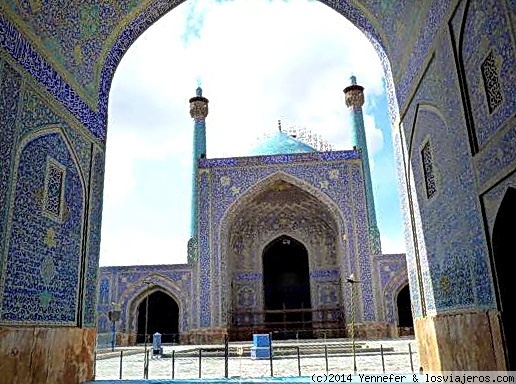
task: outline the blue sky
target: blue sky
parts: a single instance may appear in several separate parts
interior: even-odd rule
[[[134,43],[122,60],[115,74],[110,94],[101,252],[100,265],[136,265],[186,262],[186,244],[189,237],[193,123],[189,115],[188,99],[195,95],[195,89],[200,82],[205,95],[210,101],[210,112],[207,119],[207,157],[245,156],[260,138],[275,131],[280,118],[284,127],[296,126],[305,128],[329,141],[335,149],[350,149],[349,114],[344,103],[343,88],[349,84],[349,76],[354,74],[366,89],[365,118],[376,206],[384,253],[404,252],[403,233],[383,74],[378,56],[364,35],[342,16],[320,2],[304,0],[244,0],[236,1],[188,0],[159,20]]]

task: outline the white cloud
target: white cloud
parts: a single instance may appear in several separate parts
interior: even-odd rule
[[[183,239],[171,233],[168,236],[158,235],[148,231],[136,230],[135,231],[113,232],[106,238],[102,239],[104,255],[101,261],[101,266],[114,265],[138,265],[161,264],[169,264],[173,262],[186,262],[186,257],[174,259],[174,253],[169,251],[176,249],[184,249]]]
[[[405,240],[401,234],[398,236],[391,236],[383,235],[381,236],[382,250],[383,254],[389,254],[406,253]]]
[[[284,126],[301,126],[321,135],[339,149],[350,148],[350,133],[342,89],[349,84],[349,75],[354,74],[369,96],[383,93],[383,74],[378,57],[365,36],[340,15],[321,3],[302,0],[280,1],[251,0],[222,2],[205,0],[185,2],[158,21],[135,42],[123,59],[115,75],[110,96],[105,196],[101,256],[102,263],[127,264],[184,261],[190,216],[177,208],[190,205],[190,182],[184,173],[190,171],[193,123],[189,116],[188,99],[193,96],[200,77],[205,96],[210,99],[210,111],[207,121],[208,157],[241,156],[261,135],[277,130],[277,119],[282,119]],[[152,222],[127,224],[128,215],[142,194],[139,180],[146,180],[142,164],[150,164],[160,170],[163,179],[182,173],[174,190],[168,187],[162,203],[170,209],[148,208],[157,221],[166,214],[175,218],[169,235],[158,236]],[[366,132],[372,156],[380,152],[383,146],[383,135],[371,115],[365,115]],[[114,231],[118,223],[124,223],[125,234]],[[149,249],[145,258],[140,256],[147,245]],[[151,259],[150,250],[157,259]],[[187,18],[197,14],[197,19]]]

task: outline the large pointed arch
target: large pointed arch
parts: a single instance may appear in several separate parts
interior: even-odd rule
[[[143,342],[144,328],[145,330],[146,316],[150,324],[158,320],[162,324],[155,330],[161,333],[163,342],[178,342],[180,338],[178,334],[180,330],[181,316],[180,317],[181,306],[180,302],[174,294],[167,289],[159,285],[154,285],[133,299],[130,303],[129,310],[131,331],[136,334],[136,342]],[[166,302],[168,308],[159,307],[160,316],[151,316],[151,312],[156,310],[155,299],[159,299],[161,303]],[[148,334],[152,336],[153,333],[152,326],[148,329]],[[150,305],[150,312],[146,313]],[[162,322],[168,317],[167,322]],[[167,327],[167,332],[162,329]]]
[[[344,217],[341,211],[335,202],[327,195],[323,192],[307,182],[285,172],[279,171],[256,182],[228,207],[221,220],[218,243],[219,249],[219,255],[221,255],[222,263],[228,270],[229,262],[227,259],[229,253],[228,246],[228,240],[231,232],[231,228],[235,219],[257,195],[265,191],[277,182],[285,182],[296,187],[312,196],[322,204],[327,211],[331,215],[335,225],[335,231],[337,235],[337,247],[345,253],[341,256],[347,257],[348,249],[344,245],[350,235],[347,228],[351,228],[351,224],[346,222]],[[226,308],[227,304],[224,304],[224,300],[227,300],[227,295],[221,295],[223,302],[222,308]],[[279,234],[271,234],[271,239]],[[293,233],[288,233],[289,236],[297,236]],[[343,264],[343,269],[347,268],[347,264]]]
[[[101,50],[98,61],[99,65],[98,77],[95,82],[95,87],[98,91],[97,103],[97,109],[99,116],[98,122],[105,128],[107,121],[107,114],[109,91],[116,70],[123,57],[133,43],[153,24],[170,11],[186,0],[179,0],[168,1],[159,0],[151,3],[148,7],[136,7],[123,19],[125,23],[114,29]],[[381,27],[379,22],[371,11],[358,0],[339,1],[331,0],[318,0],[339,13],[348,20],[368,38],[380,58],[385,74],[389,104],[389,114],[393,123],[398,120],[399,112],[398,103],[395,93],[394,81],[388,55],[388,36]]]
[[[284,172],[279,171],[256,182],[250,187],[225,211],[221,221],[218,243],[222,267],[220,273],[223,282],[220,287],[221,307],[221,315],[222,323],[230,322],[229,314],[233,311],[241,309],[234,308],[235,302],[233,288],[240,284],[234,281],[238,273],[251,270],[261,276],[263,267],[261,256],[266,245],[282,234],[291,237],[304,244],[309,254],[310,273],[321,268],[322,264],[316,265],[314,260],[324,263],[329,262],[323,268],[333,268],[344,274],[349,273],[349,257],[350,251],[348,247],[346,228],[348,227],[340,210],[335,202],[324,193],[303,180]],[[332,244],[335,248],[334,261],[322,260],[321,251],[307,243],[305,227],[298,228],[304,235],[299,238],[295,228],[288,224],[288,228],[281,225],[277,228],[270,228],[266,231],[260,232],[257,237],[253,235],[244,240],[246,235],[234,226],[249,223],[245,218],[250,206],[260,207],[253,201],[257,198],[262,198],[269,192],[278,187],[286,187],[281,183],[296,189],[316,205],[320,210],[322,216],[319,224],[325,228],[323,238],[327,237],[332,239]],[[243,238],[243,246],[250,251],[246,252],[250,264],[233,265],[234,253],[231,238],[237,234]],[[292,211],[292,206],[287,205],[285,210],[280,210],[275,219],[268,215],[262,217],[267,220],[280,220],[282,213]],[[254,308],[258,310],[263,306],[264,296],[258,293]],[[310,286],[312,297],[319,287],[315,284]],[[260,292],[262,285],[261,278],[255,288]],[[256,216],[252,221],[251,227],[255,225]],[[328,225],[328,219],[332,222]]]
[[[138,305],[145,299],[146,295],[158,291],[163,291],[175,300],[179,307],[179,332],[184,331],[188,325],[185,310],[188,307],[187,302],[188,299],[177,283],[162,274],[154,273],[150,275],[142,277],[131,285],[119,298],[119,303],[122,307],[122,318],[125,329],[130,332],[135,330]],[[146,279],[151,282],[147,288]]]

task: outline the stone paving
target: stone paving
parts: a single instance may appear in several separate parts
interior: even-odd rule
[[[174,362],[174,379],[193,379],[199,377],[199,357],[192,357],[180,356],[181,350],[194,347],[164,346],[164,353],[165,357],[161,359],[151,359],[149,365],[149,379],[172,379],[172,360],[170,356],[173,349],[177,350]],[[416,351],[415,342],[411,340],[393,340],[361,342],[366,348],[389,348],[389,352],[384,353],[385,372],[412,372],[412,367],[415,371],[419,370],[419,359]],[[247,356],[229,358],[229,377],[241,377],[254,378],[271,376],[270,360],[252,360]],[[122,379],[143,379],[144,355],[141,347],[130,349],[130,353],[124,352],[122,368]],[[100,380],[111,379],[119,379],[120,365],[119,351],[114,357],[100,358],[96,363],[96,379]],[[383,372],[381,354],[377,352],[362,352],[356,355],[357,372],[379,373]],[[295,376],[299,375],[297,355],[276,357],[273,360],[273,376]],[[326,364],[324,355],[302,355],[300,359],[301,375],[309,376],[315,373],[326,373]],[[201,378],[219,378],[224,377],[224,357],[203,357],[201,365]],[[353,359],[352,354],[332,354],[328,358],[328,373],[353,373]],[[309,348],[310,344],[305,342],[301,344],[301,348]],[[409,351],[409,343],[412,351],[412,366]],[[232,344],[230,348],[235,349],[236,345]]]

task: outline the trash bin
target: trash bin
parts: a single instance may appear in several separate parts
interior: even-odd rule
[[[162,357],[163,353],[163,348],[161,342],[161,336],[162,336],[159,332],[155,332],[157,333],[153,334],[153,343],[152,352],[153,356],[160,357]]]
[[[253,334],[253,342],[251,350],[251,359],[269,359],[271,351],[271,342],[269,334]]]

